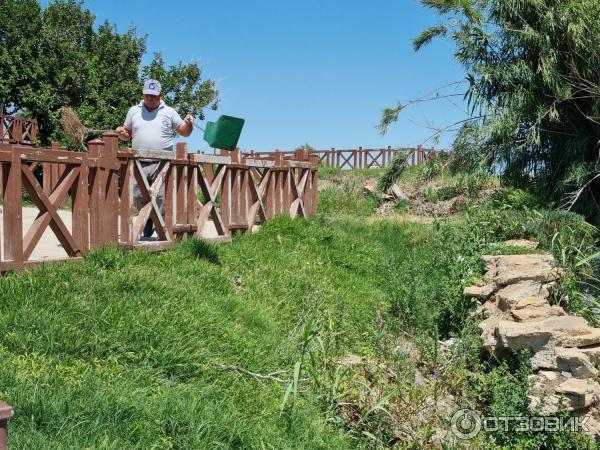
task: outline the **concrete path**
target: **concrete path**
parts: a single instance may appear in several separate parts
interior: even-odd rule
[[[29,259],[33,261],[36,260],[41,261],[66,258],[68,256],[56,237],[49,225],[45,231]],[[25,236],[40,211],[36,208],[32,207],[23,207],[23,228]],[[205,225],[201,234],[203,238],[210,239],[218,238],[218,234],[212,221],[208,221]],[[59,215],[65,224],[68,230],[71,230],[72,216],[70,210],[59,210]],[[0,234],[3,229],[3,208],[0,207]],[[0,246],[3,255],[4,253],[4,240],[2,237]],[[145,241],[150,241],[154,238],[150,238]]]

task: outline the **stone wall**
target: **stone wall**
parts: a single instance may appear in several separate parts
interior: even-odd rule
[[[597,367],[600,363],[600,329],[589,326],[585,319],[567,314],[562,307],[551,305],[549,301],[551,289],[562,273],[554,266],[554,257],[543,254],[483,256],[484,282],[479,285],[466,288],[463,294],[481,301],[477,311],[485,318],[479,325],[484,347],[500,358],[512,352],[528,348],[531,352],[531,363],[533,372],[530,376],[529,400],[532,414],[553,415],[560,409],[570,411],[573,415],[586,417],[585,424],[591,434],[600,435],[600,387]],[[535,247],[531,242],[517,243],[522,246]]]

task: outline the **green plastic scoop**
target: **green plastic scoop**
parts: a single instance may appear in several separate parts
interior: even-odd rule
[[[236,148],[245,120],[243,119],[225,115],[223,115],[218,118],[216,122],[207,122],[203,138],[211,147],[231,151]]]

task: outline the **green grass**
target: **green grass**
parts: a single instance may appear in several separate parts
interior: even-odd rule
[[[32,271],[6,276],[0,283],[0,397],[15,406],[16,414],[10,425],[13,448],[344,448],[356,445],[342,430],[329,427],[323,420],[319,406],[308,397],[298,405],[291,423],[278,416],[285,386],[272,382],[260,382],[217,369],[218,364],[236,365],[261,373],[291,369],[298,355],[301,329],[308,316],[327,313],[343,331],[338,352],[370,353],[377,336],[372,325],[377,309],[387,309],[389,301],[383,288],[385,276],[378,269],[392,253],[406,253],[411,240],[423,235],[419,225],[372,230],[352,220],[324,225],[320,222],[279,218],[265,225],[259,234],[237,238],[232,244],[216,246],[189,240],[164,253],[124,252],[110,248],[97,251],[81,264],[50,265]]]

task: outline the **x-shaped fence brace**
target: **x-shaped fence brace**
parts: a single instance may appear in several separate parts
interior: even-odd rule
[[[337,165],[341,168],[345,167],[343,166],[347,164],[348,164],[349,168],[353,168],[353,164],[350,160],[354,157],[354,151],[349,151],[348,155],[347,157],[343,154],[347,152],[342,152],[338,153],[340,157],[341,163]]]
[[[367,164],[366,163],[367,168],[372,168],[373,166],[378,167],[382,167],[382,163],[378,160],[383,156],[383,150],[379,150],[381,151],[374,151],[366,153],[365,152],[365,156]],[[371,159],[369,162],[369,158]]]
[[[23,247],[23,259],[27,260],[31,255],[43,233],[48,226],[50,227],[65,250],[68,256],[82,256],[83,252],[71,233],[58,213],[58,208],[65,200],[71,188],[78,178],[80,173],[80,168],[70,165],[63,175],[58,185],[49,196],[45,194],[42,187],[37,180],[28,166],[24,165],[20,168],[22,169],[24,185],[32,200],[40,211],[24,238]]]
[[[291,204],[289,212],[291,218],[296,218],[300,211],[303,218],[308,217],[302,196],[304,193],[310,173],[310,169],[300,169],[301,173],[299,182],[296,181],[295,171],[291,170],[289,174],[291,182],[290,185],[293,198]]]
[[[159,167],[159,172],[150,187],[140,161],[136,159],[134,162],[134,174],[142,199],[146,203],[140,210],[133,227],[133,244],[138,242],[143,229],[149,217],[151,218],[158,236],[162,240],[172,240],[173,237],[167,228],[157,203],[157,197],[165,182],[165,178],[171,166],[168,161],[161,161]]]
[[[197,181],[200,187],[205,200],[204,204],[197,200],[200,207],[200,212],[196,224],[196,230],[195,235],[199,237],[204,226],[210,217],[212,219],[218,234],[224,237],[228,236],[229,233],[223,221],[220,211],[217,207],[217,197],[222,188],[222,183],[228,168],[224,165],[217,166],[217,172],[211,184],[209,183],[206,172],[202,165],[198,163],[198,177]]]

